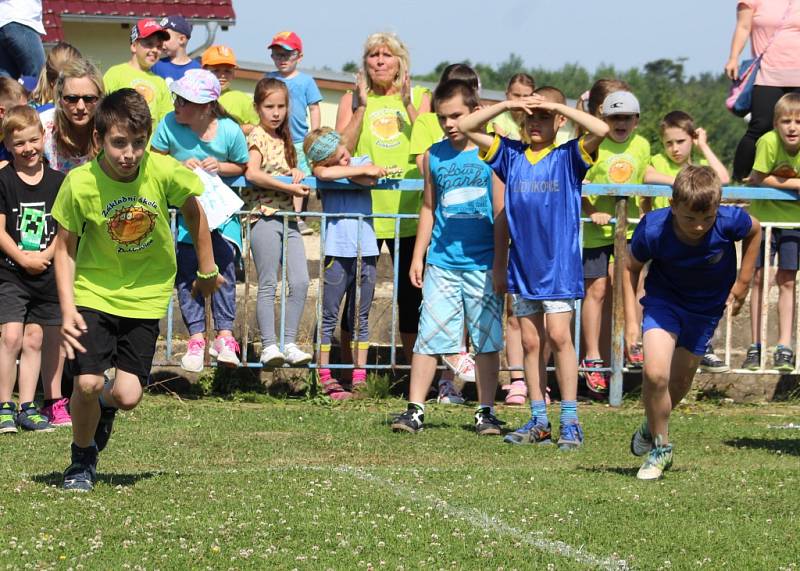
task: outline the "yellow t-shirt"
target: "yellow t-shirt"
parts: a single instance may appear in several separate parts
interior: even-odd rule
[[[74,290],[75,304],[123,317],[157,319],[164,316],[172,294],[176,272],[175,247],[170,225],[169,206],[181,207],[188,197],[201,195],[205,187],[197,176],[171,157],[146,151],[140,164],[137,178],[131,182],[119,182],[108,177],[98,165],[103,155],[69,172],[60,189],[51,214],[61,226],[80,237],[76,260]]]
[[[423,154],[435,143],[441,141],[444,137],[444,133],[440,125],[436,114],[432,112],[418,114],[416,120],[413,125],[409,147],[409,153],[413,157]]]
[[[621,144],[607,138],[600,144],[597,160],[586,176],[587,182],[599,184],[642,184],[647,167],[650,161],[650,144],[644,137],[636,134]],[[590,223],[585,223],[583,233],[585,249],[613,245],[614,235],[614,227],[610,224],[601,226]],[[612,196],[601,196],[593,195],[588,198],[598,211],[614,215],[616,199]],[[637,200],[630,198],[628,202],[628,218],[639,218],[640,214]],[[627,239],[631,240],[636,224],[628,224]]]
[[[515,121],[513,116],[510,111],[505,111],[487,123],[486,128],[487,133],[495,133],[494,125],[497,125],[503,132],[504,137],[514,140],[521,140],[521,133],[519,124]]]
[[[240,125],[245,124],[258,125],[260,121],[254,107],[253,97],[244,92],[235,90],[227,90],[219,98],[219,102],[223,107]]]
[[[708,161],[703,157],[696,157],[693,153],[688,163],[681,165],[674,163],[664,152],[651,156],[650,164],[656,171],[667,176],[676,177],[683,168],[688,164],[699,166],[708,166]],[[652,206],[653,210],[657,209],[669,207],[669,198],[664,196],[653,197]]]
[[[132,88],[142,95],[147,102],[150,110],[153,122],[153,131],[162,118],[174,109],[170,91],[164,79],[151,72],[139,70],[127,63],[123,63],[110,67],[103,77],[104,89],[107,94],[122,88]]]
[[[752,170],[769,175],[774,175],[783,178],[800,178],[800,151],[795,155],[790,155],[786,152],[777,132],[773,130],[760,137],[756,144],[756,155]],[[752,201],[748,209],[749,213],[761,221],[768,222],[800,222],[800,205],[796,202],[768,200]]]

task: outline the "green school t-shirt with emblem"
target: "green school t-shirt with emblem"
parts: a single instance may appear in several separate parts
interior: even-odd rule
[[[164,79],[151,72],[137,69],[128,63],[123,63],[110,67],[103,77],[104,90],[107,94],[123,88],[132,88],[142,95],[147,102],[151,113],[153,124],[153,131],[162,118],[174,109],[170,91]]]
[[[650,161],[650,144],[644,137],[635,134],[622,144],[607,138],[600,144],[597,160],[585,177],[589,183],[614,185],[631,184],[642,184],[647,167]],[[583,232],[584,248],[593,248],[613,244],[614,236],[614,228],[613,224],[599,225],[585,222]],[[598,211],[614,215],[616,198],[612,196],[593,196],[587,197]],[[628,218],[640,218],[638,200],[630,198],[628,202]],[[627,239],[631,240],[636,224],[628,224]],[[584,211],[584,216],[588,216]]]
[[[420,113],[413,124],[409,149],[409,152],[412,158],[425,153],[432,145],[442,140],[445,135],[434,112]]]
[[[753,170],[758,172],[783,178],[800,178],[800,152],[794,155],[790,155],[786,152],[777,132],[773,130],[759,138],[756,145],[756,153]],[[800,206],[797,202],[765,200],[752,201],[748,209],[751,215],[764,222],[800,222]]]
[[[358,142],[356,146],[355,156],[368,155],[374,164],[383,167],[399,167],[402,172],[397,178],[410,179],[422,178],[409,152],[412,127],[406,109],[399,94],[387,95],[379,95],[369,93]],[[422,203],[422,191],[372,190],[373,213],[404,214],[418,214]],[[374,225],[377,238],[393,238],[395,229],[395,219],[375,218]],[[400,237],[415,236],[417,224],[416,219],[405,219],[400,221]],[[413,105],[418,108],[425,90],[419,86],[414,86],[412,96]]]
[[[671,160],[665,153],[659,153],[651,157],[650,164],[655,170],[661,174],[675,178],[678,174],[687,164],[679,165]],[[653,197],[652,206],[653,210],[657,209],[669,207],[669,198],[665,196]],[[708,166],[708,161],[703,157],[697,157],[693,152],[691,158],[688,164],[699,166]]]
[[[76,258],[74,290],[75,304],[123,317],[156,319],[164,316],[172,294],[176,272],[175,246],[170,227],[169,206],[181,207],[188,197],[202,194],[204,187],[199,178],[173,158],[146,151],[140,164],[137,178],[131,182],[119,182],[108,177],[98,165],[103,156],[70,171],[62,185],[51,213],[62,227],[80,237]]]
[[[260,121],[254,107],[253,97],[244,92],[236,90],[231,90],[223,92],[218,101],[223,107],[240,125],[245,124],[258,125]]]
[[[496,125],[504,132],[503,136],[513,140],[521,140],[521,131],[520,126],[516,121],[510,111],[505,111],[487,123],[486,129],[487,133],[495,133],[494,125]]]

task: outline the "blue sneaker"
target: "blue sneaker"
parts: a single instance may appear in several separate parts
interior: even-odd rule
[[[73,443],[71,447],[72,463],[64,472],[63,489],[71,491],[87,492],[91,491],[96,480],[96,468],[98,456],[97,448],[93,446],[86,448],[82,448],[78,447]]]
[[[549,423],[545,426],[538,424],[535,419],[531,418],[526,424],[515,431],[508,434],[504,437],[504,442],[518,445],[531,444],[537,444],[544,445],[552,443],[551,436],[551,426]]]
[[[574,450],[582,446],[584,439],[584,434],[580,423],[574,423],[561,424],[560,428],[560,436],[558,442],[559,450],[566,451]]]
[[[16,419],[17,424],[24,430],[35,432],[51,432],[55,430],[46,417],[44,417],[32,402],[30,403],[23,403]]]
[[[16,406],[14,402],[10,401],[8,402],[0,402],[0,434],[5,433],[18,433],[16,422]]]

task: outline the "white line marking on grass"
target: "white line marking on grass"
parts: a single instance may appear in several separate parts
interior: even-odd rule
[[[800,424],[795,424],[790,422],[790,423],[783,425],[768,425],[769,430],[770,429],[779,429],[796,430],[800,430]]]
[[[538,550],[560,556],[595,568],[618,571],[632,569],[626,561],[615,557],[600,557],[584,550],[583,546],[574,547],[562,541],[549,540],[543,537],[543,532],[530,533],[516,528],[496,517],[474,508],[462,508],[450,505],[447,501],[428,494],[423,498],[451,517],[461,520],[482,531],[490,531],[499,535],[508,536]],[[388,478],[378,477],[360,468],[348,466],[334,467],[335,471],[353,476],[363,481],[379,485],[392,491],[396,496],[417,501],[424,499],[415,491],[399,485]]]

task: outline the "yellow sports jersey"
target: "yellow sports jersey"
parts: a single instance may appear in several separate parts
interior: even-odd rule
[[[800,178],[800,152],[794,155],[788,155],[777,132],[773,130],[760,137],[756,145],[756,153],[753,170],[768,175],[773,175],[783,178]],[[749,209],[750,214],[763,222],[800,222],[800,204],[786,201],[759,200],[751,202]]]
[[[708,161],[703,157],[695,157],[693,154],[689,162],[679,165],[674,162],[664,153],[660,153],[651,157],[650,164],[656,171],[662,174],[673,178],[677,177],[678,173],[688,164],[699,166],[708,166]],[[653,210],[662,208],[669,207],[669,198],[664,196],[653,197],[652,206]]]
[[[644,137],[635,134],[625,142],[619,143],[607,138],[600,144],[597,160],[586,176],[587,182],[599,184],[642,184],[647,167],[650,161],[650,144]],[[614,227],[610,224],[602,226],[586,222],[583,234],[585,248],[594,248],[613,244],[614,234]],[[611,196],[589,196],[589,200],[598,211],[615,215],[615,198]],[[640,214],[637,199],[628,199],[628,218],[639,218]],[[628,241],[632,236],[635,224],[629,224],[627,235]]]
[[[142,95],[147,102],[151,113],[153,124],[153,131],[162,118],[173,110],[172,98],[168,87],[164,79],[151,72],[137,69],[128,63],[123,63],[110,67],[103,77],[104,89],[107,94],[123,88],[132,88]]]

